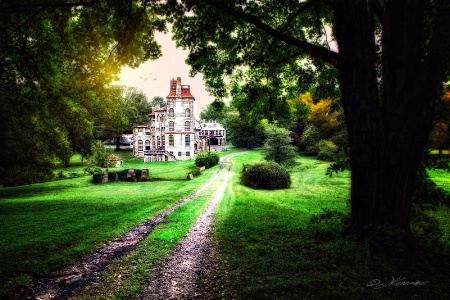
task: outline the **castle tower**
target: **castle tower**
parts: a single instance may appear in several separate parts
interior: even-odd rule
[[[194,103],[195,99],[191,94],[189,85],[181,85],[181,77],[177,77],[176,81],[174,78],[170,81],[170,90],[169,94],[166,98],[167,108],[167,117],[165,121],[165,150],[171,153],[179,160],[185,160],[194,159],[195,126],[194,111]]]

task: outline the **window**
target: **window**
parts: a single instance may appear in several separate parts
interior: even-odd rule
[[[190,123],[191,122],[187,121],[185,123],[185,131],[190,131]]]
[[[174,131],[174,123],[175,122],[171,121],[169,123],[169,131]]]
[[[144,141],[140,140],[138,142],[138,151],[143,151],[143,142]]]
[[[174,146],[174,136],[173,135],[169,135],[168,140],[169,146]]]
[[[188,150],[186,153],[186,156],[190,156],[190,152]]]
[[[187,135],[185,137],[185,146],[190,146],[190,137],[191,136]]]
[[[150,142],[151,141],[147,140],[145,142],[145,150],[150,150]]]
[[[190,109],[188,108],[186,108],[185,113],[185,117],[190,117]]]
[[[175,109],[171,108],[169,110],[169,117],[174,117],[174,110]]]
[[[157,147],[160,148],[161,144],[161,139],[159,135],[157,138]]]
[[[145,134],[149,136],[150,135],[150,131],[148,130],[146,130]]]
[[[178,152],[178,156],[181,156],[181,152]]]

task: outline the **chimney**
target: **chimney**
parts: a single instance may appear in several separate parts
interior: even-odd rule
[[[176,95],[178,97],[182,96],[181,95],[181,77],[177,77]]]

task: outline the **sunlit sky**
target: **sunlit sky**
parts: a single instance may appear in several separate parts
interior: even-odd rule
[[[144,92],[149,100],[156,96],[160,96],[165,99],[170,91],[170,79],[180,77],[182,85],[190,85],[191,93],[195,98],[195,115],[198,119],[201,109],[215,99],[206,91],[202,75],[198,74],[193,78],[189,77],[189,72],[190,68],[185,62],[189,52],[180,48],[176,48],[175,43],[171,38],[170,31],[168,34],[156,33],[155,38],[162,47],[162,55],[159,59],[152,61],[148,61],[136,69],[132,69],[128,67],[123,68],[120,77],[120,84],[131,87],[136,87]]]

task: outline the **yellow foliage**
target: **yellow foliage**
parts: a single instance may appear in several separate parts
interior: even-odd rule
[[[287,102],[290,108],[291,113],[295,114],[299,114],[302,113],[301,108],[309,107],[310,110],[313,105],[314,105],[313,100],[310,93],[308,91],[307,93],[301,94],[297,96],[297,97],[293,99],[287,100]]]
[[[336,132],[340,125],[339,117],[343,112],[339,110],[333,110],[333,101],[330,99],[324,99],[315,104],[311,108],[311,113],[309,116],[309,121],[317,127],[321,133],[321,136],[326,137],[331,135]]]

